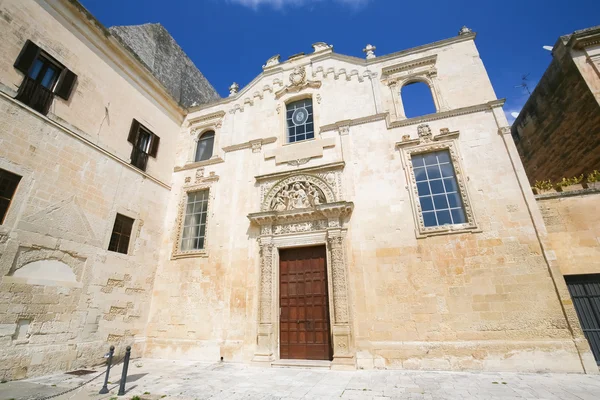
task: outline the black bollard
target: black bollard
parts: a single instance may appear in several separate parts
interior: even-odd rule
[[[118,396],[122,396],[125,395],[125,387],[127,375],[128,366],[130,358],[131,351],[131,347],[127,345],[126,350],[126,352],[123,363],[123,367]]]
[[[107,367],[105,379],[104,384],[102,388],[99,393],[100,394],[105,394],[109,393],[108,387],[107,387],[111,365],[115,347],[114,346],[110,346],[109,352],[108,354]]]

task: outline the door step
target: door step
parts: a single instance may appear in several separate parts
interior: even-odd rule
[[[318,369],[330,369],[331,365],[331,361],[321,360],[303,360],[285,359],[281,359],[283,360],[278,360],[271,363],[271,366],[275,368],[295,368]]]

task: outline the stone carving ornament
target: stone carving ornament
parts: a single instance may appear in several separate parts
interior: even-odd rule
[[[325,197],[319,188],[307,181],[303,182],[298,181],[298,182],[287,184],[277,193],[271,203],[271,210],[278,211],[282,211],[315,207],[325,202]]]
[[[334,193],[328,184],[321,178],[313,175],[302,174],[292,176],[281,180],[270,189],[263,202],[262,211],[285,211],[312,208],[319,205],[336,201]]]

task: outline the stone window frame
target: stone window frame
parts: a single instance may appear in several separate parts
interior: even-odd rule
[[[0,243],[4,235],[8,235],[11,230],[15,228],[21,214],[26,206],[27,200],[30,196],[31,190],[34,182],[33,179],[33,175],[31,171],[5,160],[0,159],[0,168],[17,175],[21,177],[20,181],[14,193],[9,207],[5,216],[4,220],[0,225]]]
[[[401,149],[403,166],[406,174],[407,183],[407,187],[410,197],[415,225],[415,231],[417,239],[446,234],[475,232],[480,231],[473,212],[471,199],[468,190],[464,173],[464,169],[461,162],[456,140],[428,142]],[[449,152],[451,162],[455,172],[455,175],[465,214],[466,222],[462,224],[457,224],[429,227],[425,227],[418,192],[416,180],[412,163],[412,155],[428,153],[445,150]]]
[[[217,163],[223,162],[224,151],[220,147],[221,128],[223,124],[224,112],[220,111],[191,120],[190,123],[189,133],[190,141],[185,162],[186,169],[191,168],[200,167]],[[197,145],[200,137],[208,131],[214,131],[213,153],[210,159],[195,162],[195,160]]]
[[[213,183],[219,179],[215,175],[214,179],[207,178],[202,182],[182,187],[180,203],[178,204],[177,218],[174,232],[175,236],[171,258],[173,260],[183,258],[200,257],[209,258],[210,228],[210,224],[212,219],[211,212],[211,208],[214,198]],[[203,249],[184,251],[181,250],[181,244],[183,232],[183,224],[185,217],[185,211],[187,206],[188,194],[202,190],[208,190],[207,219],[206,223]]]
[[[433,55],[383,68],[382,72],[383,82],[390,88],[396,120],[402,120],[423,117],[421,116],[407,118],[404,107],[402,96],[402,88],[407,85],[419,82],[424,83],[429,87],[434,105],[437,113],[445,111],[449,109],[441,93],[437,79],[437,68],[436,70],[437,55]]]
[[[320,128],[320,115],[318,106],[320,103],[317,98],[317,90],[308,88],[304,93],[292,95],[282,97],[280,102],[277,107],[277,112],[280,116],[279,120],[280,122],[279,137],[281,146],[292,146],[296,144],[307,143],[321,138]],[[301,141],[291,142],[288,141],[288,131],[286,114],[287,110],[287,105],[294,102],[307,99],[311,99],[313,106],[313,121],[314,137],[310,139],[306,139]]]

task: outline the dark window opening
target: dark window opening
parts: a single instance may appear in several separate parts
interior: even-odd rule
[[[17,94],[16,99],[37,111],[45,115],[47,113],[55,95],[68,100],[75,84],[77,76],[32,42],[28,40],[25,44],[13,66],[25,75]]]
[[[402,87],[401,92],[402,102],[406,118],[410,118],[435,113],[437,112],[430,87],[425,82],[412,82]]]
[[[304,99],[299,101],[293,102],[286,105],[286,117],[288,132],[288,143],[291,143],[315,138],[314,137],[314,131],[313,108],[312,99]]]
[[[3,224],[5,218],[12,200],[16,191],[16,189],[22,177],[6,170],[0,169],[0,225]]]
[[[131,126],[128,138],[128,141],[133,144],[131,156],[131,164],[143,171],[145,171],[147,166],[148,158],[151,157],[155,158],[157,154],[160,138],[138,122],[138,121],[134,119]]]
[[[121,214],[117,214],[113,228],[111,237],[108,249],[110,251],[127,254],[134,220]]]
[[[196,151],[195,160],[196,162],[201,161],[207,160],[211,158],[213,154],[214,141],[215,135],[214,131],[208,131],[201,136],[198,141]]]

